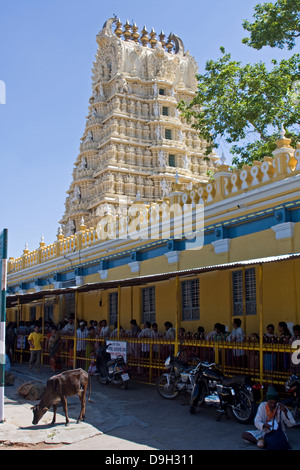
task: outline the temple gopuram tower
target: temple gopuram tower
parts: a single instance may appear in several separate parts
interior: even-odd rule
[[[123,25],[115,18],[110,18],[97,36],[98,49],[92,71],[92,94],[84,134],[81,140],[80,149],[73,172],[73,179],[68,190],[65,205],[65,212],[60,222],[64,235],[70,235],[79,230],[80,226],[95,227],[104,215],[119,212],[120,204],[130,204],[138,199],[147,204],[159,201],[168,196],[173,182],[179,178],[181,183],[188,188],[197,183],[208,179],[207,170],[215,167],[218,157],[213,153],[208,160],[205,154],[206,144],[198,135],[197,131],[180,116],[177,106],[181,100],[190,101],[196,92],[197,84],[196,78],[197,66],[194,58],[184,48],[183,41],[172,33],[167,37],[162,31],[158,37],[153,29],[148,33],[146,26],[139,32],[135,23],[130,25],[128,21]]]

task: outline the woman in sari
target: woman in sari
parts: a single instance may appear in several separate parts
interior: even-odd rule
[[[88,328],[89,332],[88,337],[87,335],[86,353],[86,357],[87,359],[85,365],[85,370],[91,374],[94,374],[96,371],[96,357],[97,353],[96,352],[98,348],[99,344],[98,343],[98,336],[96,335],[96,331],[94,327],[92,326]]]

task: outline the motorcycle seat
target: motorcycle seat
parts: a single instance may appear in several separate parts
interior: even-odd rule
[[[243,385],[249,381],[248,377],[240,375],[241,376],[225,377],[224,377],[222,381],[222,385],[227,386],[239,385]]]
[[[115,359],[113,359],[107,362],[107,366],[111,366],[117,363],[120,363],[124,361],[123,357],[121,356],[120,356]]]

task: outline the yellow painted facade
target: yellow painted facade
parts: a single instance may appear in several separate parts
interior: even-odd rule
[[[145,187],[152,178],[159,197],[141,198],[144,210],[137,220],[128,211],[128,220],[136,229],[129,238],[116,236],[103,240],[99,228],[99,213],[87,207],[103,206],[105,198],[101,187],[101,202],[97,201],[91,188],[91,199],[82,199],[88,187],[83,184],[81,196],[76,198],[73,193],[80,181],[98,177],[103,172],[108,177],[100,183],[110,188],[106,195],[119,190],[118,181],[109,186],[110,178],[105,162],[110,158],[121,157],[110,148],[105,155],[101,134],[97,146],[95,140],[83,143],[67,202],[64,223],[65,228],[71,216],[82,217],[88,214],[89,225],[82,219],[79,228],[73,233],[60,233],[50,246],[41,241],[39,248],[30,252],[27,247],[19,258],[9,260],[7,321],[44,317],[46,310],[56,324],[76,310],[76,317],[88,321],[106,319],[112,328],[110,294],[118,292],[119,323],[127,330],[133,317],[141,326],[149,312],[143,310],[143,288],[155,287],[155,303],[151,311],[152,319],[158,323],[159,330],[164,331],[164,321],[171,321],[177,330],[181,326],[188,332],[195,333],[200,325],[209,333],[217,322],[224,323],[230,331],[234,316],[240,316],[243,328],[247,335],[265,331],[267,323],[274,323],[276,328],[279,321],[286,321],[290,326],[300,323],[300,256],[300,176],[300,144],[293,150],[283,130],[273,155],[240,170],[232,170],[226,165],[217,162],[217,156],[212,157],[213,178],[204,177],[207,167],[201,167],[202,153],[195,150],[199,141],[182,122],[177,121],[173,115],[165,122],[154,114],[149,117],[153,135],[157,119],[162,127],[168,121],[173,130],[180,129],[186,132],[186,142],[174,139],[172,152],[178,148],[183,156],[191,157],[192,167],[157,167],[158,153],[172,143],[154,136],[143,143],[143,165],[138,170],[136,165],[113,160],[115,165],[123,163],[122,172],[141,172]],[[188,241],[186,236],[147,238],[146,234],[153,212],[159,206],[162,223],[165,203],[169,207],[177,207],[180,215],[170,218],[176,227],[180,226],[180,216],[186,204],[192,208],[192,212],[197,218],[197,206],[204,209],[203,231],[195,232],[195,219],[190,218],[189,230],[195,234],[194,241]],[[162,83],[167,83],[167,104],[172,102],[172,113],[176,109],[173,92],[192,94],[192,89],[177,78],[160,78]],[[97,150],[104,159],[98,168],[80,167],[82,154],[95,156]],[[105,102],[100,100],[98,110],[115,102],[129,99],[128,91],[118,89],[116,95],[111,95]],[[170,189],[162,194],[160,184],[168,174]],[[144,95],[142,100],[150,109],[154,102],[153,96]],[[96,126],[99,116],[89,117],[85,138],[90,126]],[[116,135],[112,122],[107,131],[114,146]],[[141,200],[131,194],[127,207],[131,208]],[[71,294],[71,285],[77,301],[67,304],[66,293]],[[177,58],[188,67],[187,57],[180,49]],[[245,271],[251,269],[251,284],[246,288]],[[183,295],[183,283],[199,279],[199,285],[188,285]],[[246,313],[247,296],[251,293],[251,312]],[[143,78],[150,91],[153,84],[153,78]],[[114,225],[125,221],[118,213],[113,220]],[[235,271],[242,273],[238,284],[233,281]],[[138,86],[130,75],[128,71],[128,85]],[[142,141],[134,137],[135,151]],[[106,78],[106,90],[114,83]],[[193,165],[198,171],[197,178],[193,178]],[[152,167],[147,159],[152,151]],[[132,158],[132,150],[128,149],[126,156]],[[120,168],[114,167],[115,179]],[[157,276],[167,274],[162,281]],[[135,191],[139,180],[136,175]],[[157,220],[153,227],[160,228]],[[238,315],[235,308],[242,309]]]

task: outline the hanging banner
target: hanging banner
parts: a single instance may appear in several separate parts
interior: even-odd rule
[[[106,341],[107,346],[109,343],[109,349],[108,347],[107,352],[111,355],[111,359],[115,359],[119,356],[123,356],[124,361],[127,362],[127,343],[123,341],[111,341]]]

